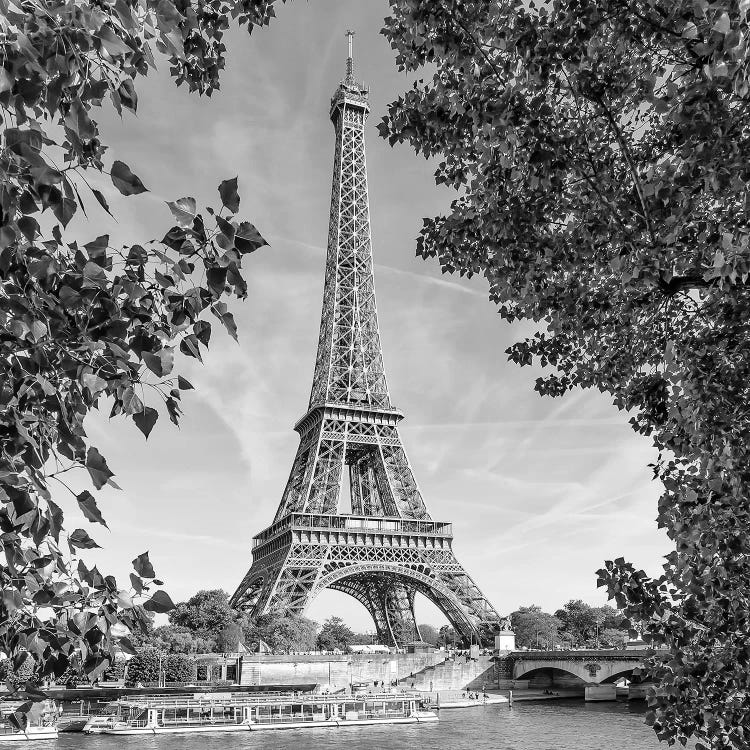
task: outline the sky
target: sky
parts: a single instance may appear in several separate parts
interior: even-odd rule
[[[85,526],[104,548],[85,553],[87,562],[126,579],[132,558],[146,550],[175,602],[205,587],[233,591],[251,563],[251,538],[272,522],[299,440],[292,426],[306,411],[314,365],[322,294],[333,153],[333,130],[328,117],[329,100],[345,70],[347,28],[355,29],[355,73],[370,86],[371,111],[366,137],[378,311],[387,377],[393,404],[407,415],[399,429],[431,517],[453,523],[455,555],[501,614],[532,603],[553,611],[571,598],[605,604],[594,573],[606,559],[623,556],[654,575],[670,545],[655,523],[658,488],[647,465],[657,457],[648,440],[632,432],[625,415],[599,393],[576,391],[560,399],[543,399],[532,390],[540,371],[509,364],[504,350],[531,329],[502,321],[487,297],[487,282],[441,275],[438,263],[415,258],[416,239],[423,218],[446,210],[453,193],[434,184],[431,165],[404,146],[392,148],[375,131],[388,103],[410,86],[410,79],[396,70],[391,49],[379,32],[388,9],[384,0],[297,0],[279,8],[270,27],[251,34],[234,28],[226,37],[228,53],[220,91],[204,99],[174,85],[162,58],[159,71],[138,85],[138,116],[105,109],[98,120],[111,158],[125,161],[151,191],[141,196],[122,198],[105,177],[97,181],[119,220],[115,222],[91,203],[88,222],[78,219],[72,229],[84,243],[107,231],[113,244],[143,242],[163,235],[172,223],[165,201],[193,195],[200,205],[219,205],[216,188],[223,179],[239,176],[241,217],[254,223],[270,244],[246,259],[249,299],[231,305],[239,327],[239,346],[216,327],[204,366],[179,354],[176,369],[196,386],[184,395],[185,414],[179,430],[162,418],[147,441],[131,422],[95,414],[86,425],[92,441],[106,457],[121,489],[99,492],[99,505],[112,530],[89,527],[71,508],[67,527]],[[373,627],[365,608],[344,594],[327,590],[310,605],[307,615],[320,622],[336,613],[361,632]],[[418,621],[440,624],[443,616],[421,597],[417,605]]]

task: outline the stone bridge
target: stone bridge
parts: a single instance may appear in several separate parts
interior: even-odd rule
[[[633,678],[633,671],[640,666],[644,657],[653,652],[648,650],[612,650],[521,651],[514,651],[510,655],[513,665],[513,680],[529,681],[530,686],[537,687],[613,684],[623,677],[635,682],[639,681],[637,677]]]

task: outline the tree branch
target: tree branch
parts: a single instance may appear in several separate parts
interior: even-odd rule
[[[644,218],[649,236],[653,245],[656,246],[656,239],[642,187],[630,150],[611,112],[601,97],[593,99],[601,108],[609,124],[622,151],[632,176],[634,182],[634,186],[642,209]]]

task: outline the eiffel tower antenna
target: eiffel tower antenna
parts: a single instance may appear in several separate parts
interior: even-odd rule
[[[355,32],[351,30],[347,30],[346,35],[348,38],[348,50],[347,69],[347,80],[353,78],[353,39]]]
[[[365,146],[365,123],[369,112],[368,91],[353,79],[352,31],[347,31],[349,50],[346,76],[332,96],[330,114],[335,134],[334,165],[323,300],[316,361],[308,409],[295,426],[301,440],[273,523],[253,538],[252,565],[230,601],[257,616],[267,613],[303,614],[311,601],[326,587],[342,591],[357,599],[370,611],[381,643],[397,646],[420,638],[414,614],[414,596],[419,591],[441,609],[466,645],[475,641],[490,645],[502,619],[452,553],[452,524],[431,519],[397,430],[403,414],[391,404],[383,363],[375,297]],[[340,508],[342,486],[348,485],[352,508]]]

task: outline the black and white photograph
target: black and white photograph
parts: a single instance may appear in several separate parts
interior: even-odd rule
[[[0,0],[0,746],[60,750],[463,750],[750,750],[750,0]]]

